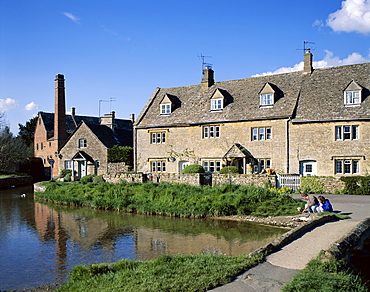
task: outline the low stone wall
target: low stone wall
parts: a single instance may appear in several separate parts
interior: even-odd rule
[[[4,178],[0,178],[0,189],[6,189],[14,187],[26,186],[30,186],[33,184],[33,180],[32,176],[21,176],[17,177],[12,177]]]
[[[232,183],[232,184],[243,185],[250,185],[252,184],[256,186],[260,186],[263,187],[266,181],[270,181],[271,183],[271,187],[276,187],[276,176],[274,175],[260,174],[231,174],[230,176],[227,174],[212,174],[212,186],[222,185]]]
[[[370,217],[368,217],[363,220],[356,226],[347,234],[342,237],[339,241],[331,245],[329,249],[325,251],[324,255],[322,257],[323,262],[330,257],[334,257],[338,259],[346,258],[349,262],[350,258],[350,254],[352,250],[357,249],[363,249],[363,243],[370,235]]]
[[[102,176],[106,182],[114,183],[116,184],[122,182],[120,181],[133,182],[143,183],[149,181],[147,180],[147,176],[146,174],[138,173],[140,174],[126,173],[118,172],[114,173],[108,173]]]
[[[338,193],[344,189],[345,185],[345,183],[338,178],[334,177],[314,177],[322,183],[324,184],[324,190],[328,193]]]
[[[160,174],[153,174],[152,176],[148,175],[148,181],[159,182],[178,183],[183,184],[181,183],[198,186],[203,184],[202,181],[203,174],[196,173],[194,174],[187,174],[167,173],[164,173]]]
[[[109,162],[107,172],[110,173],[118,173],[127,172],[129,171],[129,167],[124,163],[126,162],[118,162],[112,163],[114,162]]]

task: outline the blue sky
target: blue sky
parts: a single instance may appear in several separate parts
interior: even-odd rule
[[[103,1],[65,0],[61,1],[39,0],[0,0],[0,112],[5,112],[7,122],[14,134],[18,134],[18,123],[24,124],[39,111],[54,112],[54,78],[57,73],[65,74],[67,111],[72,107],[76,107],[76,114],[98,116],[100,99],[101,114],[114,110],[117,118],[128,118],[131,113],[138,115],[156,87],[174,87],[198,84],[202,77],[202,65],[200,55],[208,56],[205,61],[212,64],[216,81],[236,80],[264,74],[281,73],[301,69],[303,56],[303,41],[308,40],[314,56],[314,68],[370,62],[370,0],[313,0],[309,1],[277,0],[256,1],[244,0],[189,0],[185,1],[109,0]]]

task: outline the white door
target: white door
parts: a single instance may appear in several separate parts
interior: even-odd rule
[[[186,161],[180,161],[179,164],[179,173],[181,173],[184,168],[190,165],[190,162]]]
[[[78,174],[79,178],[81,178],[85,176],[86,176],[86,161],[78,161]]]
[[[302,176],[317,175],[317,162],[315,161],[301,161],[300,164],[300,173]]]

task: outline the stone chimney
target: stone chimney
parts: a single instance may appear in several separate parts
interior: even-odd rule
[[[105,125],[109,127],[113,130],[114,130],[113,123],[114,125],[115,112],[113,111],[109,114],[105,114],[104,116],[100,117],[100,123],[101,125]]]
[[[76,111],[75,107],[71,107],[71,116],[74,123],[75,127],[77,127],[77,123],[75,119],[75,109]]]
[[[209,67],[205,67],[203,70],[203,77],[201,82],[203,86],[209,87],[213,85],[214,83],[214,71]]]
[[[312,61],[312,54],[308,49],[304,54],[304,63],[303,74],[311,74],[313,72]]]
[[[133,113],[130,114],[130,119],[133,124],[135,121],[135,114]]]
[[[65,100],[65,82],[64,75],[57,73],[55,81],[55,98],[54,121],[54,140],[57,140],[57,145],[58,151],[62,145],[65,141],[67,137],[66,126]]]

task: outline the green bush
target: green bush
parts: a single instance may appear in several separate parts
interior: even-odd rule
[[[103,183],[105,182],[104,178],[101,176],[95,176],[94,175],[92,183],[93,182],[94,184],[98,184]]]
[[[343,193],[347,194],[360,195],[369,195],[370,193],[370,176],[353,176],[349,177],[341,177],[341,180],[345,182],[345,187],[343,191]]]
[[[326,193],[324,185],[325,184],[320,181],[314,176],[302,176],[300,179],[300,192],[304,193],[308,193],[321,194]]]
[[[64,176],[64,181],[67,182],[71,182],[72,178],[72,173],[69,173]]]
[[[70,169],[62,169],[60,172],[60,173],[59,177],[64,178],[69,174],[71,175],[72,174],[72,170]]]
[[[182,173],[205,173],[205,171],[203,167],[201,165],[197,164],[194,164],[190,165],[186,167],[182,170]]]
[[[126,166],[127,165],[133,166],[133,148],[128,146],[120,146],[116,145],[109,149],[108,150],[108,162],[125,162]]]
[[[228,166],[223,168],[218,172],[221,174],[229,174],[227,173],[235,174],[239,174],[239,169],[235,166]]]
[[[91,175],[87,175],[81,178],[80,179],[80,183],[85,184],[91,182],[93,182],[94,176],[95,175],[89,174]]]

